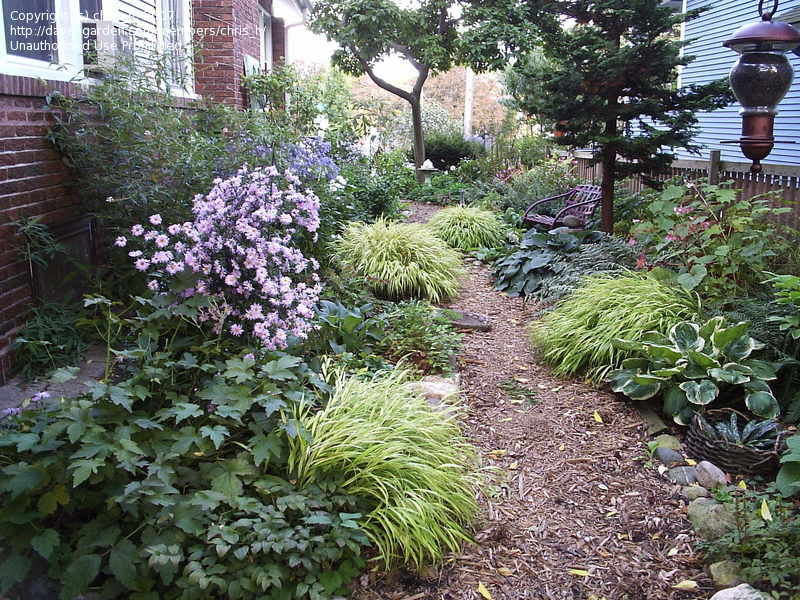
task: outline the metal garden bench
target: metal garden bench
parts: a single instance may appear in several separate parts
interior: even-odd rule
[[[550,197],[535,202],[525,211],[523,219],[537,225],[541,225],[550,229],[563,225],[573,228],[585,228],[600,202],[602,193],[599,185],[579,185],[565,193]],[[559,201],[563,202],[563,207],[554,217],[535,213],[534,209],[539,206],[554,201]]]

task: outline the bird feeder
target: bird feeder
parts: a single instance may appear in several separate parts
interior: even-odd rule
[[[730,83],[735,95],[742,107],[740,111],[742,118],[742,139],[722,143],[738,143],[744,155],[752,161],[751,171],[756,174],[762,171],[761,161],[769,155],[775,145],[774,124],[778,105],[790,89],[794,73],[786,54],[800,48],[800,32],[790,24],[772,20],[778,9],[779,0],[775,0],[772,11],[763,11],[764,0],[759,1],[759,11],[762,18],[761,22],[748,24],[736,31],[723,45],[740,54],[730,73]]]

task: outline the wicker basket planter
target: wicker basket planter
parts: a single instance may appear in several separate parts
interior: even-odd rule
[[[779,464],[779,458],[784,445],[783,435],[779,434],[776,439],[774,447],[769,450],[760,450],[735,444],[724,440],[712,439],[705,431],[701,421],[696,414],[691,423],[686,439],[686,445],[691,457],[701,460],[707,460],[727,472],[744,475],[770,475],[777,471]],[[741,423],[746,423],[749,419],[744,415],[732,409],[718,409],[706,411],[702,416],[711,424],[729,419],[733,411],[742,419]]]

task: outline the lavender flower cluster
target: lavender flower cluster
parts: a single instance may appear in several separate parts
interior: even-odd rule
[[[289,167],[300,177],[306,180],[331,181],[339,175],[340,170],[336,163],[331,156],[331,144],[320,137],[306,137],[296,143],[289,144],[287,148],[287,158]]]
[[[199,294],[218,298],[216,308],[201,313],[201,320],[211,322],[215,333],[227,332],[235,336],[254,336],[263,347],[270,350],[286,348],[289,336],[305,338],[312,327],[311,322],[321,289],[316,259],[306,257],[294,246],[293,237],[305,231],[313,234],[319,227],[319,200],[314,193],[302,187],[299,179],[290,169],[281,175],[275,167],[251,169],[243,167],[231,179],[214,179],[214,186],[208,194],[196,196],[193,203],[194,221],[171,225],[164,230],[152,228],[163,225],[161,215],[151,215],[148,226],[139,224],[132,227],[131,234],[144,250],[131,250],[129,254],[138,270],[151,276],[148,287],[156,293],[166,293],[177,276],[192,274],[196,279],[193,287],[181,292],[184,298]],[[130,242],[125,236],[116,239],[116,246],[126,247]]]

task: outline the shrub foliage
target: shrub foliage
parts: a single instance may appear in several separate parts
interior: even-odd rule
[[[442,239],[452,247],[463,250],[485,247],[493,247],[502,243],[505,231],[502,223],[493,212],[471,207],[458,206],[443,209],[434,215],[429,223],[438,237]]]

